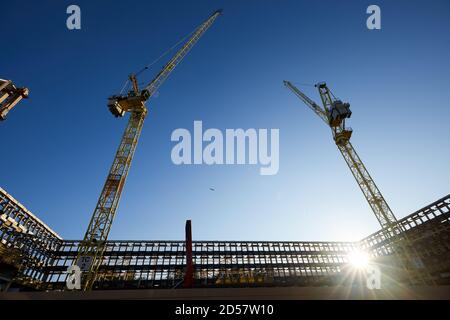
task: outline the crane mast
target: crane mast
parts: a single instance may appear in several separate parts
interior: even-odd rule
[[[131,164],[142,129],[144,121],[148,112],[145,103],[155,92],[201,37],[213,23],[217,17],[221,14],[221,10],[217,10],[204,22],[197,28],[181,48],[150,83],[141,92],[135,75],[130,75],[129,79],[132,84],[132,89],[126,96],[116,95],[109,98],[108,106],[112,114],[117,117],[122,117],[129,111],[130,116],[112,165],[92,216],[83,240],[80,245],[76,263],[83,272],[82,279],[82,289],[87,291],[91,289],[97,277],[98,271],[102,261],[108,235],[116,213],[120,198]]]
[[[331,128],[334,141],[340,151],[378,221],[382,228],[384,237],[392,244],[391,248],[398,259],[401,267],[407,274],[410,282],[413,284],[426,284],[427,282],[434,283],[433,279],[426,268],[421,273],[414,266],[415,259],[419,259],[419,256],[415,249],[412,245],[403,227],[398,221],[366,168],[351,143],[350,140],[353,130],[345,125],[345,120],[351,117],[350,105],[335,98],[325,83],[319,83],[315,86],[319,91],[323,106],[323,108],[320,107],[290,82],[284,81],[285,86],[295,94],[309,107]]]

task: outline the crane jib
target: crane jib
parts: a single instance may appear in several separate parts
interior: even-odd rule
[[[142,90],[141,95],[144,101],[149,99],[152,96],[174,68],[179,64],[184,57],[200,38],[207,30],[211,26],[214,21],[222,12],[222,10],[217,10],[203,23],[199,26],[191,37],[166,65],[163,68],[153,80]]]

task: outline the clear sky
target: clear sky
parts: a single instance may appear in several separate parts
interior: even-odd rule
[[[192,30],[218,7],[225,11],[148,104],[149,112],[110,235],[110,239],[183,239],[185,219],[192,219],[194,240],[358,240],[379,229],[377,221],[333,142],[328,128],[281,83],[286,79],[299,84],[326,81],[336,96],[351,102],[353,114],[349,125],[354,129],[353,144],[397,216],[403,217],[450,192],[449,104],[450,70],[450,1],[262,1],[258,0],[144,1],[35,1],[28,0],[2,3],[0,26],[4,30],[0,52],[0,76],[30,89],[30,99],[19,104],[0,125],[0,185],[66,239],[82,239],[128,118],[115,119],[106,108],[107,97],[119,91],[128,74],[150,62]],[[260,176],[258,166],[175,166],[171,161],[171,132],[178,127],[192,129],[194,120],[202,120],[205,128],[278,128],[280,132],[280,169],[276,176]],[[82,8],[82,31],[68,31],[65,25],[67,5],[75,3]],[[382,30],[369,31],[366,27],[366,7],[375,3],[381,7]],[[139,80],[148,82],[160,69],[159,63]],[[314,100],[319,101],[318,93],[312,87],[300,86]]]

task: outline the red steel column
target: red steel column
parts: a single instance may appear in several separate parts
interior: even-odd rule
[[[192,235],[191,220],[187,220],[186,223],[185,232],[186,262],[186,272],[185,274],[183,287],[186,288],[192,288],[194,285],[193,276],[192,245]]]

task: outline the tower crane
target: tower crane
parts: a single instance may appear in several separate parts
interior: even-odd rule
[[[289,89],[322,119],[331,129],[334,141],[345,160],[373,212],[382,228],[384,237],[392,244],[392,251],[396,256],[403,271],[405,271],[411,284],[418,284],[435,283],[425,267],[421,273],[414,265],[421,264],[419,256],[415,249],[412,245],[402,225],[398,223],[397,219],[366,168],[357,153],[350,141],[353,132],[351,128],[346,126],[345,122],[352,114],[349,103],[345,103],[335,97],[324,82],[319,83],[315,85],[319,92],[323,106],[321,107],[302,92],[289,81],[284,81],[284,85]]]
[[[146,101],[150,99],[174,69],[215,21],[222,11],[218,9],[196,29],[180,49],[145,88],[140,90],[135,73],[129,76],[132,88],[127,95],[113,95],[108,100],[108,108],[115,117],[122,117],[128,112],[130,116],[112,165],[92,216],[83,240],[80,244],[76,263],[83,273],[81,289],[86,291],[91,289],[96,279],[103,257],[109,232],[113,222],[126,179],[147,113]]]
[[[28,88],[18,88],[13,84],[11,80],[0,79],[0,121],[5,120],[8,113],[23,99],[28,98],[29,92]]]

